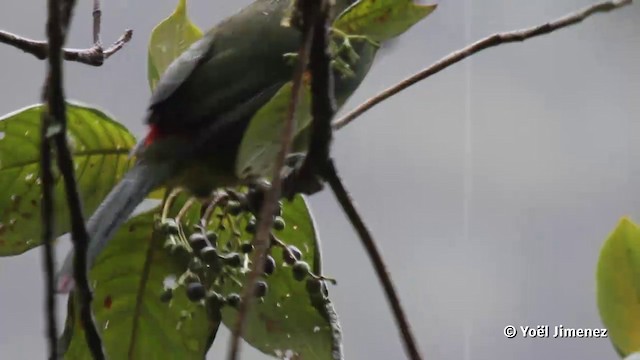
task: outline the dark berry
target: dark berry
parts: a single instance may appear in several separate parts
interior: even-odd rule
[[[254,295],[257,297],[263,297],[267,294],[268,288],[267,282],[261,281],[256,282],[256,283]]]
[[[168,234],[173,235],[177,235],[179,232],[179,227],[177,223],[174,219],[166,219],[162,225],[163,230]]]
[[[164,290],[160,297],[160,301],[164,303],[166,303],[170,301],[172,299],[173,295],[173,289],[169,288],[168,288]]]
[[[277,216],[274,220],[273,224],[273,228],[278,231],[280,231],[284,229],[286,224],[283,218],[279,216]]]
[[[195,257],[192,257],[189,263],[188,268],[189,270],[193,272],[197,272],[201,270],[204,266],[204,265],[200,259]]]
[[[209,241],[211,244],[215,244],[217,242],[218,238],[218,233],[214,231],[210,231],[206,233],[206,237]]]
[[[219,261],[218,256],[217,249],[211,246],[205,246],[200,252],[200,256],[202,260],[209,264],[213,262]]]
[[[242,256],[238,253],[231,253],[226,256],[225,256],[224,260],[225,264],[226,264],[233,267],[240,267],[242,264]]]
[[[205,236],[201,233],[196,232],[190,235],[189,240],[190,245],[195,252],[199,251],[208,245],[208,242]]]
[[[230,306],[234,308],[236,308],[240,305],[241,299],[240,295],[236,293],[230,293],[226,298],[226,303]]]
[[[186,292],[187,296],[190,300],[194,302],[198,301],[202,299],[206,296],[206,292],[205,287],[200,283],[198,282],[195,282],[187,284]]]
[[[188,249],[180,243],[181,244],[176,244],[170,248],[170,252],[172,255],[181,256],[189,255],[190,257],[190,253]]]
[[[227,205],[227,209],[228,213],[234,216],[238,215],[244,210],[242,206],[239,201],[231,200],[233,201],[229,201]]]
[[[183,284],[197,283],[201,282],[200,281],[199,277],[195,274],[191,272],[188,272],[184,278],[183,282],[185,283]]]
[[[242,243],[240,247],[241,252],[247,254],[252,252],[254,248],[253,244],[249,241]]]
[[[265,259],[265,263],[264,272],[265,274],[270,275],[274,272],[276,267],[276,263],[273,257],[269,255],[267,255]]]
[[[207,295],[207,300],[206,298],[207,306],[212,308],[214,309],[218,309],[222,307],[225,303],[225,300],[223,296],[218,293],[214,291],[210,291]]]
[[[305,279],[309,273],[310,272],[310,268],[309,264],[303,261],[297,261],[293,266],[292,268],[294,279],[298,280],[296,281],[301,281]]]
[[[254,211],[258,211],[262,206],[264,199],[264,192],[256,189],[257,188],[251,188],[248,192],[246,197],[249,208]]]
[[[256,219],[252,217],[247,224],[246,229],[245,227],[246,232],[253,234],[256,231],[257,223]]]
[[[289,265],[293,265],[296,261],[298,261],[302,258],[302,254],[300,250],[296,247],[292,245],[288,245],[286,249],[283,249],[283,258],[285,262]]]

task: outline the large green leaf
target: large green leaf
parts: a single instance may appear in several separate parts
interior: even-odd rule
[[[270,177],[273,172],[273,165],[281,147],[282,134],[292,95],[292,82],[288,82],[274,95],[272,99],[259,110],[252,118],[242,140],[236,161],[236,177],[245,178],[252,176],[263,177]],[[307,82],[303,87],[297,109],[297,114],[295,118],[294,139],[302,135],[311,122],[311,115],[310,111],[311,101],[310,89]],[[304,151],[305,146],[304,142],[298,142],[300,149],[293,150]]]
[[[202,37],[202,31],[188,19],[186,8],[186,0],[179,0],[178,4],[175,10],[172,14],[157,25],[152,31],[148,51],[148,78],[150,87],[153,90],[161,76],[169,65],[193,43]]]
[[[40,122],[43,106],[34,105],[0,118],[0,256],[16,255],[39,245],[41,241],[40,201],[41,197],[39,167]],[[75,165],[77,183],[85,214],[90,215],[97,207],[101,201],[131,165],[128,154],[136,141],[128,130],[98,109],[77,104],[67,104],[68,122],[68,137]],[[64,193],[64,186],[57,171],[55,177],[55,236],[62,235],[69,230],[69,216]]]
[[[219,323],[209,320],[204,306],[189,302],[183,288],[177,288],[169,304],[161,302],[165,279],[171,276],[179,277],[188,265],[184,258],[172,255],[163,247],[164,239],[160,231],[152,232],[154,225],[154,212],[147,212],[130,219],[119,231],[98,259],[90,274],[94,292],[93,312],[109,358],[114,359],[203,359]],[[90,359],[77,311],[69,314],[64,336],[71,339],[64,359]]]
[[[342,359],[341,333],[337,317],[332,305],[326,295],[311,295],[307,290],[305,281],[298,281],[293,278],[292,267],[285,265],[280,247],[272,247],[271,253],[277,264],[275,272],[265,279],[269,288],[267,295],[261,301],[254,303],[248,316],[244,339],[250,344],[264,353],[281,358],[287,355],[291,358],[310,360],[321,359]],[[282,215],[286,223],[285,229],[273,233],[286,244],[297,246],[303,254],[302,259],[309,264],[314,273],[321,273],[321,263],[320,246],[311,214],[303,197],[298,195],[292,202],[284,202]],[[226,306],[222,311],[223,323],[230,328],[234,328],[237,318],[237,311]],[[241,287],[235,281],[226,281],[220,289],[223,294],[241,293]],[[225,239],[229,239],[229,234],[220,238],[219,246],[224,246]],[[242,282],[244,274],[236,274],[238,280]],[[242,234],[246,238],[251,238],[251,234]]]
[[[415,24],[427,16],[436,9],[436,5],[430,5],[416,4],[414,0],[362,0],[355,3],[342,13],[334,23],[333,27],[349,34],[364,35],[375,41],[381,42],[395,37],[403,33]]]
[[[597,300],[601,318],[609,333],[609,337],[617,351],[623,356],[640,350],[640,228],[628,218],[623,218],[613,232],[605,242],[601,250],[597,270]]]

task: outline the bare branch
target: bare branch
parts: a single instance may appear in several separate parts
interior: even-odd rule
[[[104,61],[117,52],[128,42],[131,40],[133,33],[129,28],[121,37],[108,48],[103,51],[100,47],[95,46],[85,49],[63,49],[63,58],[68,61],[72,61],[94,66],[99,66],[103,65]],[[26,38],[4,31],[0,30],[0,43],[4,43],[12,46],[32,55],[41,60],[47,59],[47,42],[34,40]]]
[[[521,42],[534,37],[546,34],[581,22],[590,16],[599,13],[609,12],[631,4],[634,0],[616,0],[597,3],[582,10],[565,16],[554,21],[526,29],[494,34],[487,37],[448,55],[432,65],[407,78],[369,99],[341,118],[333,122],[334,129],[340,129],[376,105],[407,88],[480,51],[503,44],[517,42]]]
[[[56,319],[56,308],[55,285],[54,275],[55,271],[55,265],[54,252],[52,244],[53,240],[54,213],[53,208],[53,194],[54,178],[52,170],[51,142],[47,137],[47,132],[50,125],[50,117],[48,113],[43,113],[41,123],[41,139],[40,150],[41,154],[40,163],[40,175],[42,182],[42,199],[41,206],[42,228],[42,236],[44,247],[43,255],[44,261],[46,301],[47,325],[47,333],[49,345],[50,360],[54,360],[58,358],[58,330]]]
[[[238,313],[238,318],[232,333],[231,343],[228,360],[238,360],[240,351],[240,338],[243,333],[247,315],[254,297],[254,290],[258,279],[264,271],[265,256],[269,246],[269,239],[273,222],[273,215],[276,209],[276,205],[282,193],[282,171],[286,158],[290,151],[294,128],[294,119],[299,101],[304,75],[308,60],[310,49],[314,40],[314,32],[315,24],[319,21],[326,22],[328,14],[328,6],[325,0],[306,0],[296,3],[303,17],[301,46],[298,55],[298,62],[294,71],[291,99],[282,133],[281,148],[277,156],[273,172],[272,183],[266,194],[258,219],[256,234],[253,241],[255,249],[252,258],[252,269],[247,278],[243,290],[242,299]]]
[[[73,161],[67,144],[66,131],[66,110],[63,86],[62,49],[75,3],[75,0],[48,0],[47,34],[49,47],[48,76],[45,82],[43,95],[46,106],[46,111],[43,116],[42,143],[48,143],[52,138],[56,147],[57,161],[64,182],[71,219],[71,234],[76,255],[74,261],[74,274],[79,300],[81,321],[89,348],[94,359],[101,360],[105,358],[102,344],[91,313],[91,303],[92,297],[87,274],[86,254],[88,242],[88,235],[86,230],[80,201],[75,181]],[[51,173],[51,153],[48,145],[42,145],[42,164],[48,181],[52,181]],[[48,204],[43,205],[43,214],[48,216],[42,221],[50,226],[53,222],[53,214],[51,206],[52,194],[49,192]],[[43,187],[45,193],[51,190],[52,182]],[[52,234],[49,229],[44,235],[50,237],[44,241],[50,242]],[[53,284],[48,284],[47,289],[51,291],[50,296],[53,292]],[[52,272],[46,277],[53,279],[53,271],[47,267]]]
[[[421,356],[406,316],[402,308],[400,301],[380,252],[373,237],[356,208],[349,194],[339,176],[332,160],[330,160],[325,173],[325,177],[338,201],[360,238],[372,263],[378,277],[383,286],[387,300],[392,309],[396,322],[401,333],[407,355],[413,360],[420,360]]]

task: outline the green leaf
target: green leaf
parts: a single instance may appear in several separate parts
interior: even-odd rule
[[[281,247],[272,246],[271,256],[276,260],[276,271],[265,278],[269,289],[262,301],[256,301],[247,317],[247,324],[243,338],[254,347],[266,354],[281,358],[289,352],[290,358],[298,358],[307,360],[324,359],[342,359],[340,326],[335,312],[326,294],[311,295],[307,290],[305,281],[298,281],[293,278],[291,266],[285,265]],[[321,261],[320,246],[313,220],[303,196],[296,196],[292,202],[284,202],[282,216],[286,223],[285,230],[274,231],[275,235],[286,244],[295,246],[303,252],[302,260],[308,263],[314,273],[321,274]],[[226,306],[222,311],[223,324],[232,329],[236,326],[237,310]],[[223,294],[235,293],[242,294],[240,284],[233,281],[226,281],[220,289]],[[229,240],[229,235],[220,237],[218,245],[224,247],[225,240]],[[242,282],[244,274],[235,274],[236,280]],[[243,233],[244,239],[251,239],[252,235]]]
[[[209,320],[204,306],[188,301],[183,287],[177,287],[169,304],[161,302],[165,279],[170,276],[179,277],[188,265],[183,257],[172,255],[163,247],[164,239],[161,231],[154,231],[154,212],[150,211],[130,219],[119,231],[98,259],[90,274],[94,290],[93,312],[109,359],[203,359],[220,322]],[[63,338],[71,339],[64,359],[91,359],[77,311],[70,312]]]
[[[186,0],[179,0],[178,4],[175,10],[172,14],[157,25],[152,31],[148,51],[148,77],[150,88],[154,89],[161,76],[169,65],[193,43],[202,37],[202,31],[188,19],[186,8]]]
[[[0,256],[17,255],[41,244],[41,229],[40,208],[41,194],[39,169],[40,153],[40,123],[43,106],[34,105],[0,118]],[[135,143],[135,139],[124,127],[100,110],[87,106],[76,104],[67,104],[68,124],[67,134],[75,165],[78,188],[85,215],[89,215],[96,209],[100,202],[120,179],[132,164],[129,158],[129,153]],[[64,186],[59,174],[56,170],[54,191],[55,237],[68,232],[70,220],[65,198]]]
[[[428,5],[416,4],[414,0],[362,0],[355,3],[343,12],[336,20],[333,25],[334,28],[350,34],[366,36],[375,41],[382,42],[398,36],[406,31],[415,24],[427,16],[435,10],[438,5]]]
[[[623,218],[613,232],[605,242],[601,250],[597,268],[597,300],[601,318],[609,333],[609,337],[617,351],[623,356],[640,350],[640,228],[628,218]]]
[[[282,133],[292,94],[293,82],[288,82],[274,95],[272,99],[259,110],[252,118],[243,136],[236,160],[236,176],[243,178],[254,176],[271,178],[273,172],[272,167],[281,148]],[[310,124],[312,119],[310,111],[311,101],[310,88],[306,83],[303,87],[298,105],[293,136],[294,140],[300,140],[299,137]],[[294,151],[306,151],[306,143],[298,141],[300,145]]]

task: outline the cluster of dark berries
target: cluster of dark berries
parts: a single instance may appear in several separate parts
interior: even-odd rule
[[[205,234],[199,232],[195,232],[189,236],[189,243],[194,252],[199,260],[205,264],[216,273],[220,271],[224,265],[236,268],[243,266],[243,259],[242,255],[236,252],[232,252],[224,254],[219,253],[218,249],[212,244],[216,244],[218,234],[214,232],[209,232]]]
[[[229,196],[229,200],[226,204],[226,212],[232,215],[236,216],[244,212],[249,212],[253,214],[258,214],[262,207],[264,202],[266,192],[270,186],[266,183],[257,183],[249,186],[246,193],[236,191],[231,189],[227,190]],[[281,216],[282,212],[282,205],[281,202],[275,212],[274,216]]]
[[[286,225],[285,221],[283,217],[278,215],[279,216],[275,216],[273,221],[272,228],[277,231],[281,231],[285,229]],[[257,219],[253,216],[251,216],[245,228],[246,232],[254,235],[257,229]]]
[[[271,275],[275,272],[276,268],[276,261],[271,255],[267,254],[265,259],[264,268],[264,275]],[[254,245],[249,241],[245,241],[240,246],[240,251],[245,254],[250,254],[254,249]]]
[[[220,308],[226,305],[230,306],[234,308],[238,308],[241,302],[241,298],[239,294],[233,293],[224,296],[214,291],[210,290],[208,291],[202,283],[196,281],[186,284],[185,289],[186,295],[189,300],[193,302],[198,302],[205,299],[206,304],[214,308]],[[266,296],[268,289],[267,283],[263,281],[258,281],[255,288],[254,295],[259,298]],[[175,289],[170,288],[166,288],[160,296],[160,300],[165,303],[170,301],[173,297]]]

